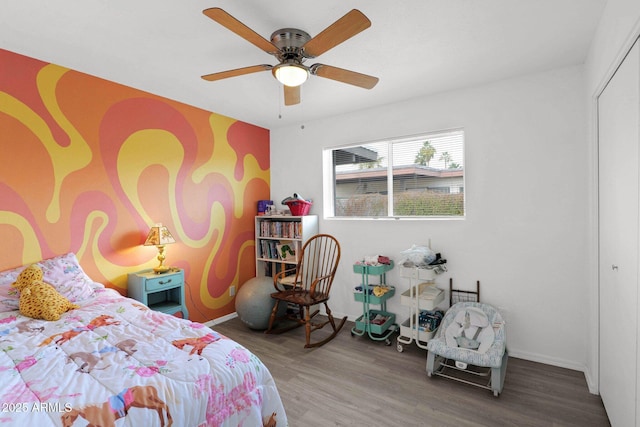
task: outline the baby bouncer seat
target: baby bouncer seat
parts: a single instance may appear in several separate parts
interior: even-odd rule
[[[439,330],[436,336],[428,342],[427,349],[428,353],[426,368],[428,376],[440,376],[491,390],[496,398],[502,391],[507,367],[508,353],[506,347],[506,340],[505,323],[500,313],[492,306],[478,302],[458,302],[449,309],[442,320]]]

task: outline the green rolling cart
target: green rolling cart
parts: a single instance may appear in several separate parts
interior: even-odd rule
[[[387,311],[386,304],[387,300],[395,295],[395,288],[386,284],[386,273],[392,269],[394,265],[392,260],[389,265],[385,264],[377,265],[353,264],[354,273],[361,275],[361,291],[354,291],[354,296],[355,300],[363,303],[363,314],[355,320],[355,325],[350,332],[352,336],[362,336],[366,334],[370,339],[377,341],[385,341],[386,346],[391,344],[390,335],[398,330],[398,325],[395,323],[396,315]],[[375,286],[385,286],[389,287],[388,291],[378,296],[373,293]],[[369,283],[370,276],[378,276],[379,283]],[[371,309],[375,305],[378,309]]]

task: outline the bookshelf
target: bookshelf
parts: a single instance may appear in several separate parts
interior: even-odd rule
[[[255,216],[255,226],[256,272],[256,276],[271,276],[275,273],[284,269],[296,267],[301,248],[308,239],[318,233],[318,219],[317,215],[293,216],[265,216]]]

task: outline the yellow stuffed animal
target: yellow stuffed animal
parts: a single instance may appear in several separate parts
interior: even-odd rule
[[[43,271],[35,264],[26,268],[21,272],[16,281],[11,286],[16,288],[20,291],[19,310],[22,315],[37,319],[42,319],[52,321],[59,320],[61,314],[79,306],[70,302],[69,300],[57,292],[53,286],[43,281]]]

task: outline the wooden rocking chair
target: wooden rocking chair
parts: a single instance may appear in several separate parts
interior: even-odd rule
[[[347,318],[346,316],[337,324],[327,304],[331,288],[340,258],[340,246],[338,242],[333,236],[326,234],[319,234],[310,238],[302,248],[298,263],[296,268],[283,271],[274,276],[274,286],[277,292],[270,294],[276,301],[270,316],[268,327],[265,333],[280,333],[304,325],[306,330],[306,341],[305,348],[320,346],[333,339],[341,329]],[[330,335],[322,340],[312,343],[310,337],[312,331],[323,327],[329,323],[334,331]],[[312,307],[324,303],[327,319],[318,323],[311,321],[319,313],[317,309],[311,314]],[[296,312],[278,316],[280,304],[293,305],[298,307]],[[289,324],[277,329],[273,329],[275,322],[282,319],[290,320]]]

